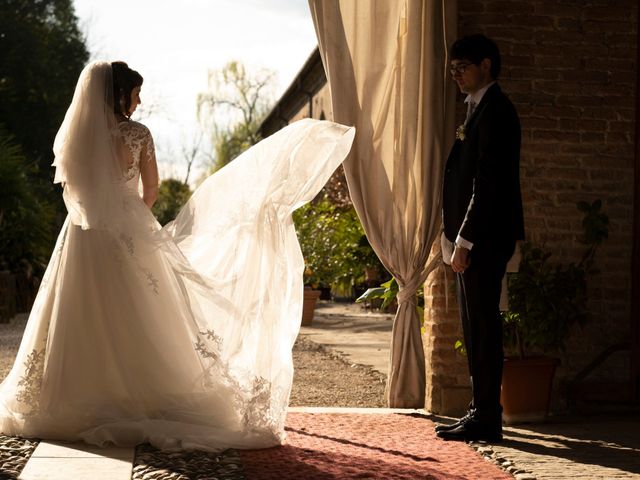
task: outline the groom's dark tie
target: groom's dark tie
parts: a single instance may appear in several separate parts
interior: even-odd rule
[[[466,125],[473,114],[474,110],[475,112],[476,105],[473,101],[469,101],[468,104],[467,114],[466,116],[465,123]]]

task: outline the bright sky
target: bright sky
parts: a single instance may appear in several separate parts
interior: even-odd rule
[[[275,100],[284,92],[315,47],[317,42],[307,0],[108,0],[73,0],[81,29],[86,36],[92,60],[122,60],[141,73],[145,79],[141,96],[144,105],[146,99],[158,109],[143,120],[154,135],[162,176],[173,175],[183,179],[187,165],[181,155],[182,144],[189,144],[198,128],[196,113],[196,100],[198,93],[206,91],[209,70],[218,70],[231,60],[241,61],[250,71],[265,68],[275,71]]]

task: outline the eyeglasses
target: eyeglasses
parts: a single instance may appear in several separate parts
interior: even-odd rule
[[[449,69],[451,75],[454,76],[458,74],[462,75],[470,65],[475,65],[472,63],[458,63],[460,64],[452,65],[450,69],[450,71]]]

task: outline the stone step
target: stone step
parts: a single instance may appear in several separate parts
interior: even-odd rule
[[[134,448],[101,448],[80,443],[62,443],[41,441],[38,445],[18,479],[21,480],[130,480],[134,455]]]

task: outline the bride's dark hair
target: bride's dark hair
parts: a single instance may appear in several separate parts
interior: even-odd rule
[[[137,71],[130,69],[125,62],[119,61],[111,62],[113,80],[114,106],[114,112],[122,115],[128,118],[128,114],[131,103],[131,92],[136,87],[142,86],[143,82],[143,77]]]

